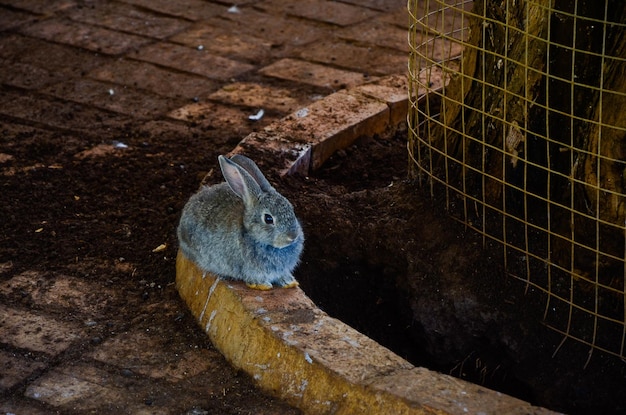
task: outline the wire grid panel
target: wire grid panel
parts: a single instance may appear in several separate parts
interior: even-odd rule
[[[502,247],[502,258],[508,274],[525,282],[530,290],[545,294],[545,324],[564,335],[563,340],[573,339],[590,347],[589,351],[598,350],[626,358],[626,283],[626,115],[626,2],[614,0],[592,2],[556,0],[408,0],[410,53],[409,68],[410,103],[409,114],[409,147],[411,174],[429,187],[434,200],[441,202],[452,216],[483,235],[484,241]]]

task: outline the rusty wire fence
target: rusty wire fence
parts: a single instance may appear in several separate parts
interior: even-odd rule
[[[525,282],[530,290],[543,292],[545,300],[544,320],[547,325],[563,335],[563,342],[570,339],[588,346],[590,351],[599,350],[626,359],[626,241],[626,2],[614,0],[585,1],[581,0],[409,0],[410,86],[409,133],[410,170],[453,217],[483,235],[484,240],[501,248],[506,273]]]

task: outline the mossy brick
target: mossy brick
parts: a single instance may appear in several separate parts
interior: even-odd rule
[[[179,252],[177,259],[176,286],[181,296],[214,345],[234,366],[247,372],[261,388],[310,414],[446,414],[478,413],[499,415],[546,414],[551,412],[497,392],[422,368],[416,368],[392,352],[352,328],[322,312],[299,288],[260,291],[250,289],[240,282],[225,281],[203,272]]]
[[[171,43],[162,42],[142,48],[138,53],[132,55],[134,58],[160,65],[164,67],[173,68],[185,72],[198,74],[209,78],[223,81],[237,76],[254,69],[253,65],[215,55],[203,49],[191,48]]]
[[[137,49],[151,41],[150,39],[135,35],[107,29],[102,27],[77,22],[62,18],[51,18],[28,26],[23,27],[19,30],[25,34],[43,39],[47,41],[61,43],[70,45],[109,55],[120,55],[130,50]]]
[[[303,0],[296,2],[285,0],[269,0],[260,4],[259,7],[266,10],[274,12],[278,11],[302,18],[328,23],[340,26],[345,26],[352,25],[377,16],[379,13],[371,9],[354,4],[349,4],[338,2],[331,2],[324,0]]]
[[[367,80],[367,77],[362,73],[339,69],[328,66],[290,58],[286,58],[275,62],[272,64],[263,68],[259,72],[263,75],[330,89],[336,90],[360,84]]]

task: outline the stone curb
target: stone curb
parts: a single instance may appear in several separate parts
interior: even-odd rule
[[[276,155],[276,160],[283,160],[284,164],[276,167],[281,175],[298,173],[306,175],[320,167],[335,151],[349,146],[360,136],[381,134],[389,128],[397,126],[406,117],[408,105],[408,90],[406,86],[406,77],[395,75],[349,89],[339,91],[293,113],[267,127],[263,131],[248,134],[231,153],[248,153],[262,151],[268,151]]]
[[[205,274],[180,252],[177,257],[176,282],[178,291],[216,348],[235,366],[250,374],[261,388],[309,414],[537,414],[550,414],[554,412],[456,378],[414,366],[364,335],[321,311],[299,288],[264,291],[253,290],[238,282],[220,280],[209,274]],[[274,153],[277,160],[285,160],[286,164],[275,167],[283,174],[298,172],[305,174],[322,164],[334,151],[348,146],[360,136],[377,134],[394,127],[407,116],[408,96],[404,77],[395,76],[333,94],[301,110],[266,128],[263,132],[250,134],[235,149],[232,153],[267,151]]]

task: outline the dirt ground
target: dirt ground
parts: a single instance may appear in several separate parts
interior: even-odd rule
[[[541,324],[542,298],[524,292],[524,287],[504,276],[496,257],[482,249],[481,241],[439,212],[421,190],[406,181],[405,133],[400,131],[385,138],[364,139],[330,159],[321,171],[309,177],[269,177],[293,203],[302,221],[307,239],[303,261],[296,274],[303,288],[327,313],[336,316],[413,362],[497,389],[543,406],[572,413],[622,413],[626,408],[625,365],[614,358],[595,353],[586,369],[587,349],[569,343],[551,358],[561,338]],[[184,203],[208,172],[217,167],[216,155],[230,151],[242,135],[225,136],[201,123],[190,128],[156,121],[140,127],[122,125],[104,137],[91,136],[75,137],[3,121],[0,126],[3,139],[0,143],[0,212],[1,222],[0,264],[10,264],[13,273],[35,269],[68,274],[84,279],[94,279],[126,291],[124,301],[112,302],[105,311],[108,326],[101,338],[128,325],[128,316],[141,315],[146,322],[163,301],[177,301],[173,285],[176,248],[175,228]],[[238,375],[237,382],[225,386],[232,392],[206,401],[206,407],[218,413],[251,413],[268,406],[289,414],[298,412],[258,393],[246,375]],[[166,324],[176,324],[186,342],[214,351],[205,336],[179,303]],[[242,408],[241,400],[253,395],[258,399]],[[28,295],[11,301],[28,306]],[[215,371],[232,371],[224,360]],[[256,160],[262,168],[275,160]],[[209,148],[199,158],[198,148]],[[264,126],[250,123],[249,130]]]
[[[6,306],[56,314],[69,323],[83,325],[86,318],[94,324],[89,338],[58,356],[35,354],[34,359],[53,368],[67,364],[92,365],[92,361],[84,356],[86,351],[132,329],[155,333],[165,349],[183,352],[196,349],[204,350],[211,367],[201,377],[178,383],[174,389],[165,382],[152,382],[146,392],[136,385],[139,377],[130,370],[122,370],[120,382],[138,390],[139,402],[146,408],[165,405],[174,413],[215,414],[299,414],[297,410],[260,392],[246,374],[233,369],[213,347],[186,309],[174,287],[176,243],[175,230],[181,209],[221,153],[229,152],[246,132],[230,126],[228,135],[200,123],[190,128],[167,122],[152,122],[139,126],[132,124],[76,136],[61,130],[54,132],[0,118],[0,284],[16,274],[40,272],[49,279],[59,276],[99,282],[105,290],[123,295],[109,297],[102,307],[102,292],[84,300],[94,309],[73,311],[42,309],[28,288],[19,296],[0,295],[0,302]],[[4,403],[20,398],[26,386],[20,384],[3,392]],[[111,402],[110,414],[129,409],[126,402]],[[261,128],[263,124],[249,124],[243,128]],[[208,148],[207,152],[199,158],[198,148]],[[230,121],[214,119],[213,126]],[[22,350],[8,349],[13,353],[22,354]],[[80,115],[68,113],[60,116],[73,117]],[[35,110],[55,111],[55,107]]]
[[[302,218],[307,239],[304,262],[297,271],[302,287],[324,310],[340,318],[417,365],[429,367],[512,395],[542,406],[572,414],[601,413],[623,413],[626,408],[626,366],[618,359],[595,352],[585,369],[589,349],[569,341],[552,357],[563,338],[541,323],[546,299],[503,273],[497,247],[483,247],[481,239],[444,215],[422,189],[407,181],[406,132],[400,130],[387,138],[365,139],[333,157],[315,177],[286,179],[281,183]]]

